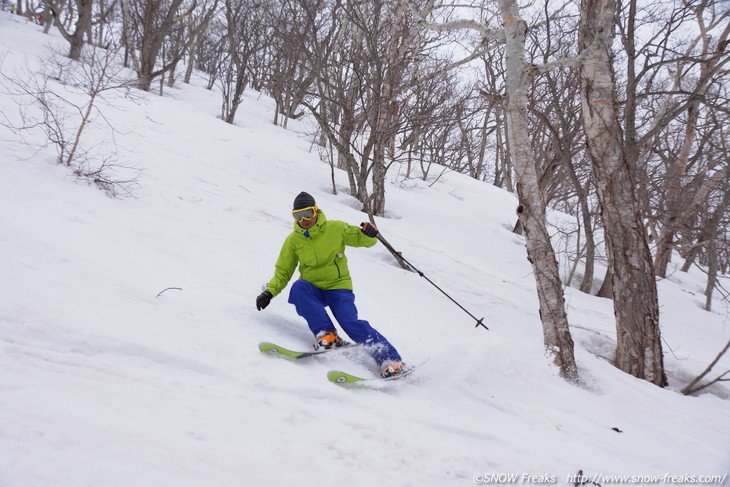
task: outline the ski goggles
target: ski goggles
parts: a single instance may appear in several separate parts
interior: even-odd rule
[[[292,216],[296,222],[300,222],[304,220],[309,220],[313,218],[317,213],[318,209],[316,205],[315,206],[307,207],[302,209],[292,210]]]

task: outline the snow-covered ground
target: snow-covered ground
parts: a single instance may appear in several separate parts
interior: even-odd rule
[[[425,363],[412,378],[377,388],[348,389],[329,383],[324,376],[331,368],[372,375],[370,358],[335,353],[295,363],[260,354],[256,344],[266,340],[301,349],[312,346],[308,330],[282,293],[265,311],[257,312],[254,299],[271,275],[279,249],[292,224],[289,213],[294,195],[303,190],[312,193],[330,218],[357,224],[366,218],[346,191],[346,175],[336,173],[338,195],[331,194],[330,168],[309,151],[310,142],[297,132],[272,125],[273,101],[249,90],[234,127],[217,119],[220,97],[197,83],[177,86],[164,96],[141,94],[142,104],[121,100],[104,112],[118,131],[119,159],[142,170],[134,198],[111,199],[56,164],[53,149],[36,150],[42,141],[35,134],[26,146],[4,126],[0,132],[0,487],[162,486],[454,486],[493,483],[573,485],[578,470],[607,486],[611,475],[627,475],[629,483],[678,483],[672,476],[726,476],[730,471],[730,389],[719,385],[694,398],[676,392],[710,363],[730,335],[727,307],[717,300],[713,313],[702,311],[704,274],[676,272],[659,283],[662,326],[670,388],[662,389],[617,371],[609,362],[615,339],[612,303],[568,288],[566,296],[581,376],[579,387],[563,382],[544,355],[534,283],[522,240],[513,234],[515,196],[452,172],[433,183],[392,177],[387,188],[388,217],[377,220],[381,233],[416,266],[484,321],[491,330],[476,329],[472,320],[418,275],[400,270],[383,247],[347,250],[361,315],[388,337],[411,364]],[[1,73],[11,76],[20,65],[35,60],[49,42],[63,46],[59,35],[44,36],[39,26],[0,12]],[[2,96],[0,110],[13,118],[17,112],[13,98]],[[730,357],[725,357],[716,370],[730,369]]]

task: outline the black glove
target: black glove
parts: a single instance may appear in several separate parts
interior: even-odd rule
[[[265,291],[262,293],[257,297],[256,302],[257,310],[261,310],[267,307],[273,297],[273,296],[269,291]]]
[[[376,226],[368,222],[363,222],[365,223],[361,223],[361,229],[364,234],[369,237],[374,238],[378,235],[378,230]]]

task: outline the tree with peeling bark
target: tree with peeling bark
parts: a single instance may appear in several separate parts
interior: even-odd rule
[[[577,381],[578,373],[574,355],[574,344],[570,333],[559,269],[546,224],[546,203],[540,187],[535,158],[531,148],[528,121],[528,92],[531,82],[525,59],[525,45],[527,24],[520,16],[516,0],[500,0],[500,8],[503,20],[506,47],[505,52],[505,73],[506,95],[505,110],[511,156],[517,177],[517,188],[519,199],[518,213],[525,235],[528,258],[532,265],[538,292],[545,347],[552,354],[564,377],[569,380]]]
[[[522,17],[516,0],[499,0],[503,29],[492,29],[479,22],[468,20],[454,21],[447,24],[436,25],[430,24],[429,28],[448,29],[474,29],[486,38],[505,43],[505,91],[504,109],[507,126],[507,140],[511,159],[516,175],[516,187],[519,199],[518,216],[524,232],[528,258],[534,273],[538,295],[545,347],[564,378],[574,382],[578,380],[578,371],[574,356],[574,345],[570,332],[561,280],[557,261],[547,228],[545,199],[540,187],[535,156],[532,150],[528,117],[528,94],[535,68],[525,61],[525,48],[528,26]],[[538,69],[549,69],[551,65],[545,65]]]
[[[614,303],[617,333],[616,366],[627,373],[665,387],[667,381],[663,365],[663,355],[659,322],[659,311],[657,290],[653,269],[653,263],[641,209],[635,190],[634,169],[629,163],[625,154],[623,137],[618,117],[615,89],[615,77],[612,64],[616,8],[616,0],[582,0],[579,37],[582,110],[587,147],[602,210]]]

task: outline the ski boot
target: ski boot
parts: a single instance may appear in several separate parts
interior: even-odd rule
[[[346,345],[346,342],[340,338],[335,330],[324,330],[317,334],[316,339],[315,351],[321,348],[326,349],[337,348]]]
[[[407,370],[406,364],[399,360],[387,360],[381,364],[381,377],[387,378],[399,375]]]

